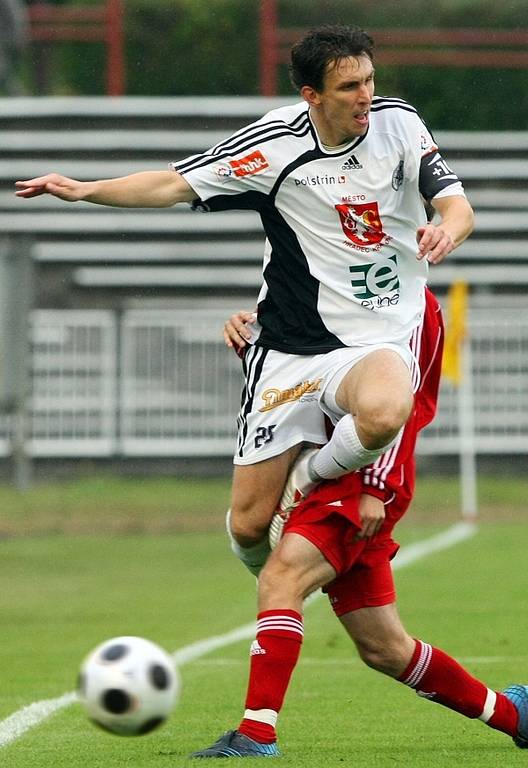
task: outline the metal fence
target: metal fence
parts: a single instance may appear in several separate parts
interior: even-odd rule
[[[228,456],[233,452],[236,419],[242,379],[239,359],[224,348],[221,332],[225,310],[144,310],[118,312],[93,310],[79,311],[36,310],[32,316],[32,384],[29,453],[35,457]],[[470,316],[475,442],[477,453],[528,452],[528,312],[513,308],[480,308],[472,308]],[[430,454],[458,453],[459,447],[459,399],[456,389],[443,382],[438,416],[419,441],[419,452]],[[0,454],[9,454],[9,418],[0,421]]]

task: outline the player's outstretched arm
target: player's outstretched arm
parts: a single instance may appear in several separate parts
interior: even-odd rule
[[[114,179],[91,181],[79,181],[54,173],[31,179],[15,182],[17,197],[30,198],[45,194],[49,194],[69,202],[85,201],[102,205],[118,207],[150,207],[154,208],[169,207],[180,202],[190,202],[199,197],[181,175],[174,171],[148,171]]]
[[[438,264],[455,248],[459,246],[471,233],[474,227],[474,215],[471,206],[465,197],[455,195],[431,200],[432,205],[442,218],[438,225],[431,223],[417,229],[417,241],[419,249],[417,259],[424,259],[433,264]]]

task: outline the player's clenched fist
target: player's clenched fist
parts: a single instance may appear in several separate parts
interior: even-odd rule
[[[256,321],[256,313],[244,310],[240,310],[229,318],[224,325],[223,333],[225,344],[230,348],[243,349],[251,338],[251,334],[246,327],[249,324],[254,324]]]
[[[14,184],[17,188],[15,195],[19,197],[28,198],[35,197],[44,194],[50,194],[66,201],[73,202],[83,199],[85,196],[88,183],[75,180],[58,174],[54,173],[23,181],[18,181]]]

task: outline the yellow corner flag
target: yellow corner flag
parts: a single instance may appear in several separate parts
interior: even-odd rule
[[[447,321],[442,366],[442,375],[449,379],[454,385],[459,385],[462,379],[461,348],[467,333],[467,326],[466,322],[468,299],[468,286],[466,282],[459,281],[452,284],[448,292],[447,310],[446,317]]]

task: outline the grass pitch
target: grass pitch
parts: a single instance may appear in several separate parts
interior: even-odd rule
[[[120,634],[143,634],[172,651],[203,638],[227,632],[254,619],[255,582],[229,555],[221,528],[228,495],[228,483],[94,480],[63,487],[40,488],[24,496],[0,488],[2,516],[0,616],[0,721],[31,702],[58,697],[73,689],[82,656],[103,639]],[[379,768],[392,766],[448,768],[526,765],[527,753],[515,748],[507,737],[417,697],[411,690],[364,667],[323,597],[306,609],[306,641],[279,723],[281,766]],[[513,682],[527,682],[526,556],[528,537],[524,507],[528,483],[492,480],[481,483],[482,525],[474,538],[396,572],[400,611],[410,632],[454,655],[474,674],[498,690]],[[117,768],[123,766],[146,768],[192,765],[187,754],[212,742],[225,728],[236,727],[242,711],[247,675],[248,641],[242,641],[206,655],[182,667],[183,688],[180,703],[165,727],[145,737],[123,738],[106,734],[91,726],[77,703],[58,713],[0,750],[0,764],[13,768]],[[413,514],[400,526],[398,538],[403,544],[430,536],[457,518],[457,484],[435,481],[430,493],[422,482]]]

